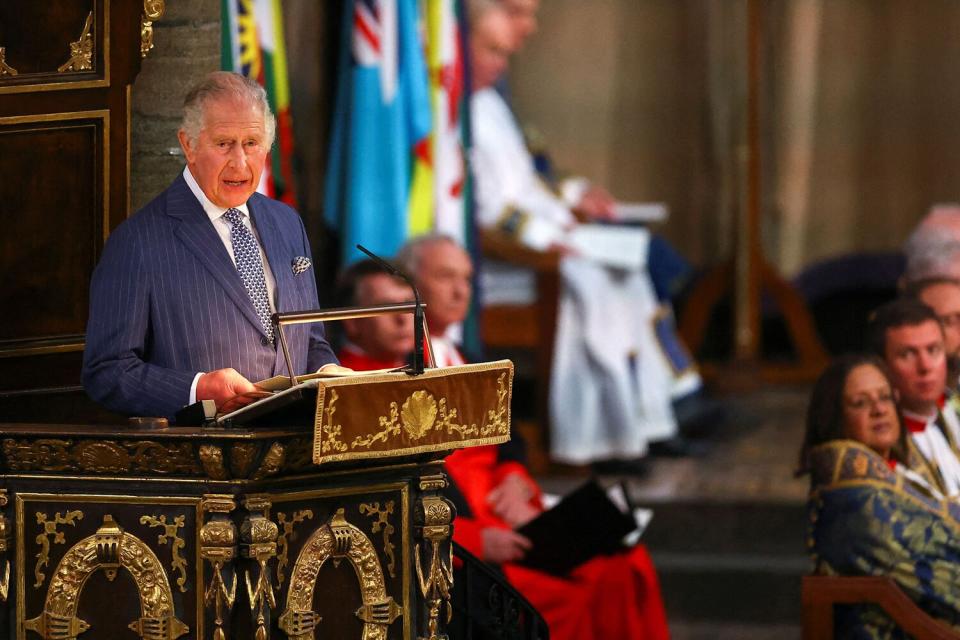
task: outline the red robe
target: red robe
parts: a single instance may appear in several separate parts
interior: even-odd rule
[[[502,566],[509,582],[541,613],[548,624],[551,640],[599,640],[626,639],[637,640],[670,638],[656,571],[644,546],[637,546],[614,556],[598,556],[578,567],[568,576],[560,577],[509,563]],[[537,507],[541,506],[540,489],[523,464],[513,461],[500,462],[497,446],[490,445],[457,450],[446,458],[447,473],[463,495],[472,513],[470,517],[458,515],[454,521],[454,540],[478,557],[483,558],[481,530],[488,527],[511,528],[492,512],[486,497],[508,474],[517,473],[529,482],[535,494],[532,500]],[[342,350],[338,355],[341,365],[359,370],[386,368],[397,364],[375,360],[353,348]]]
[[[386,361],[371,357],[354,345],[349,344],[338,351],[337,356],[341,365],[358,371],[384,369],[396,367],[405,365],[403,361],[392,362]]]
[[[508,580],[544,617],[549,627],[551,640],[665,639],[670,637],[655,569],[644,546],[637,546],[614,556],[598,556],[578,567],[564,578],[509,563],[502,566]],[[539,489],[523,465],[515,462],[499,463],[495,445],[457,450],[446,459],[447,472],[463,494],[472,512],[471,517],[456,516],[453,539],[479,557],[483,557],[481,530],[487,527],[510,528],[492,512],[485,497],[509,473],[520,473],[537,491],[533,499],[539,507]]]

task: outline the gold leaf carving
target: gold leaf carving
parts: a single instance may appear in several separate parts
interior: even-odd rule
[[[250,578],[250,571],[246,571],[246,585],[250,610],[256,613],[255,622],[257,629],[254,636],[255,640],[266,640],[269,634],[267,626],[267,613],[276,607],[276,600],[270,577],[269,561],[276,556],[279,527],[268,518],[271,505],[268,494],[248,495],[243,504],[250,513],[241,525],[241,536],[243,556],[258,561],[258,571],[255,588]]]
[[[104,473],[121,473],[130,468],[130,456],[126,450],[115,442],[101,441],[80,442],[73,449],[71,454],[83,471],[94,471]]]
[[[227,613],[232,610],[235,601],[237,581],[235,577],[229,588],[223,577],[224,564],[236,557],[237,530],[229,514],[236,509],[236,503],[230,495],[208,494],[201,500],[201,511],[207,519],[200,531],[200,556],[211,564],[212,580],[204,592],[204,602],[207,607],[213,606],[214,629],[213,636],[215,640],[225,640],[225,634],[222,627]]]
[[[94,41],[91,35],[91,31],[93,24],[93,11],[89,12],[79,39],[70,43],[70,58],[62,65],[57,70],[61,73],[70,71],[75,72],[79,71],[92,70],[92,58]]]
[[[202,465],[208,476],[215,480],[227,480],[228,474],[224,462],[222,449],[218,446],[214,445],[201,445],[199,449],[199,454]]]
[[[387,595],[383,573],[373,544],[361,530],[346,521],[343,509],[339,509],[327,523],[317,528],[304,545],[293,567],[286,602],[287,608],[279,619],[279,626],[291,640],[310,640],[314,639],[313,630],[321,619],[312,609],[313,598],[320,569],[327,560],[336,557],[338,548],[343,549],[358,578],[363,606],[356,613],[364,622],[363,639],[368,640],[386,640],[388,626],[402,611],[390,606],[392,598]],[[337,540],[338,534],[348,536],[350,541],[346,544]]]
[[[0,77],[5,75],[14,76],[18,75],[18,71],[6,63],[5,58],[5,47],[0,47]]]
[[[249,473],[260,448],[258,443],[252,442],[241,442],[233,444],[230,451],[230,470],[235,478],[245,478]]]
[[[253,480],[259,480],[277,474],[283,465],[286,451],[284,445],[278,442],[274,442],[264,456],[263,460],[260,467],[252,477]]]
[[[187,568],[186,561],[180,553],[185,546],[185,541],[179,537],[178,530],[184,527],[185,517],[181,515],[175,517],[172,524],[167,523],[166,514],[158,517],[145,515],[140,518],[141,524],[147,524],[151,527],[160,527],[165,531],[158,535],[158,544],[165,545],[169,539],[171,543],[172,568],[180,573],[177,582],[181,592],[186,592]]]
[[[154,634],[154,629],[165,629],[164,640],[173,640],[189,632],[189,628],[174,617],[173,599],[167,576],[159,560],[146,544],[137,537],[122,531],[109,516],[105,516],[103,525],[96,534],[79,541],[68,550],[58,565],[48,587],[43,613],[38,617],[24,622],[24,628],[36,632],[44,638],[73,638],[90,627],[76,616],[81,592],[90,575],[103,567],[97,548],[104,538],[118,537],[116,548],[119,565],[128,571],[137,587],[141,608],[141,618],[129,626],[149,640],[161,637]]]
[[[389,521],[389,517],[393,512],[395,501],[389,500],[385,504],[382,510],[379,502],[369,503],[363,503],[359,505],[359,510],[361,514],[374,516],[378,519],[372,523],[371,530],[374,535],[379,532],[383,528],[384,553],[388,559],[388,563],[387,567],[392,579],[396,577],[395,568],[395,562],[394,546],[390,538],[395,531],[394,527]]]
[[[282,531],[279,535],[277,543],[278,548],[277,563],[277,584],[278,588],[282,587],[285,580],[284,570],[289,564],[289,546],[288,537],[293,535],[295,525],[313,517],[313,510],[305,509],[293,513],[290,521],[288,523],[286,514],[282,512],[277,512],[277,521]]]
[[[141,57],[145,59],[149,52],[153,47],[153,22],[161,18],[165,10],[165,0],[144,0],[143,5],[144,11],[141,17]]]
[[[415,548],[415,569],[421,593],[427,602],[429,612],[425,640],[437,640],[443,637],[440,633],[440,612],[443,604],[446,604],[448,623],[452,617],[451,594],[453,583],[453,548],[449,541],[453,513],[452,504],[441,495],[426,495],[421,500],[424,522],[422,533],[424,540],[429,544],[431,551],[429,568],[424,572],[421,560],[421,546],[419,542]],[[448,548],[449,558],[445,561],[441,549],[445,544]]]
[[[57,530],[58,525],[68,524],[75,527],[75,520],[80,520],[84,517],[82,511],[71,511],[62,516],[58,511],[55,515],[53,520],[48,520],[46,513],[40,512],[36,513],[37,524],[41,527],[41,533],[37,535],[35,541],[42,547],[36,556],[37,560],[34,572],[36,581],[33,587],[37,588],[41,587],[46,578],[41,569],[49,564],[49,554],[51,542],[48,536],[53,536],[53,544],[65,544],[64,533]]]
[[[194,456],[192,443],[161,444],[153,441],[99,440],[82,440],[75,444],[71,439],[53,439],[19,440],[8,438],[3,440],[2,447],[6,463],[12,471],[25,472],[37,471],[54,472],[64,471],[69,472],[104,474],[114,474],[120,472],[168,474],[198,474],[201,469]]]

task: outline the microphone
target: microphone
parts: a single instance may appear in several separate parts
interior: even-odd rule
[[[424,353],[423,348],[424,336],[423,332],[424,320],[423,307],[418,289],[410,277],[390,263],[376,255],[358,243],[356,247],[379,265],[385,268],[388,272],[406,282],[412,290],[415,298],[414,321],[414,349],[411,375],[421,375],[424,371]]]

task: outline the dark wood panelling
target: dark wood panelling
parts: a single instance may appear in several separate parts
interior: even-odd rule
[[[42,402],[42,398],[80,387],[80,358],[87,315],[89,280],[109,231],[126,218],[129,186],[129,89],[140,68],[141,18],[145,3],[135,0],[84,0],[73,2],[38,2],[34,0],[3,0],[0,4],[0,47],[4,47],[6,62],[18,75],[0,75],[0,230],[0,271],[5,275],[0,281],[0,337],[0,422],[16,408],[19,416],[24,407],[37,407],[36,420],[63,419],[64,404]],[[57,72],[71,57],[70,45],[80,38],[87,17],[92,10],[92,70]]]
[[[89,0],[81,2],[58,2],[53,10],[49,2],[0,2],[0,46],[5,47],[6,63],[15,69],[19,75],[8,79],[2,86],[43,83],[68,83],[93,80],[104,77],[107,44],[103,37],[109,21],[109,6],[104,6],[104,0]],[[81,72],[61,73],[57,69],[71,58],[71,43],[78,41],[83,33],[87,17],[92,12],[93,16],[90,33],[94,43],[92,62],[93,69]]]
[[[0,289],[0,308],[17,311],[5,315],[0,325],[0,353],[37,340],[53,340],[71,336],[76,344],[84,330],[88,295],[88,275],[92,271],[103,235],[104,217],[102,190],[104,182],[102,155],[103,117],[93,119],[15,124],[6,126],[0,121],[0,175],[17,175],[18,164],[30,166],[33,170],[21,174],[21,180],[0,182],[0,227],[6,231],[0,238],[0,271],[6,274],[7,284]],[[72,215],[80,210],[86,215]]]

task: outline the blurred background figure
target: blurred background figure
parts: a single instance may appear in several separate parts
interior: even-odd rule
[[[414,346],[413,331],[413,316],[407,312],[364,318],[342,320],[344,340],[338,351],[339,360],[349,362],[348,367],[359,370],[390,368],[404,365]],[[389,272],[386,268],[371,260],[362,260],[353,264],[341,273],[338,279],[338,296],[339,306],[367,306],[383,304],[410,302],[413,298],[409,285]]]
[[[882,575],[892,578],[900,589],[930,615],[956,628],[960,623],[960,546],[955,532],[960,524],[960,509],[955,501],[947,502],[933,485],[924,465],[911,454],[896,407],[894,390],[884,364],[869,356],[852,356],[838,359],[822,375],[813,388],[807,414],[807,429],[801,453],[801,473],[810,473],[810,535],[808,546],[817,573],[825,575],[858,576]],[[901,629],[876,604],[837,605],[833,637],[900,637]]]

